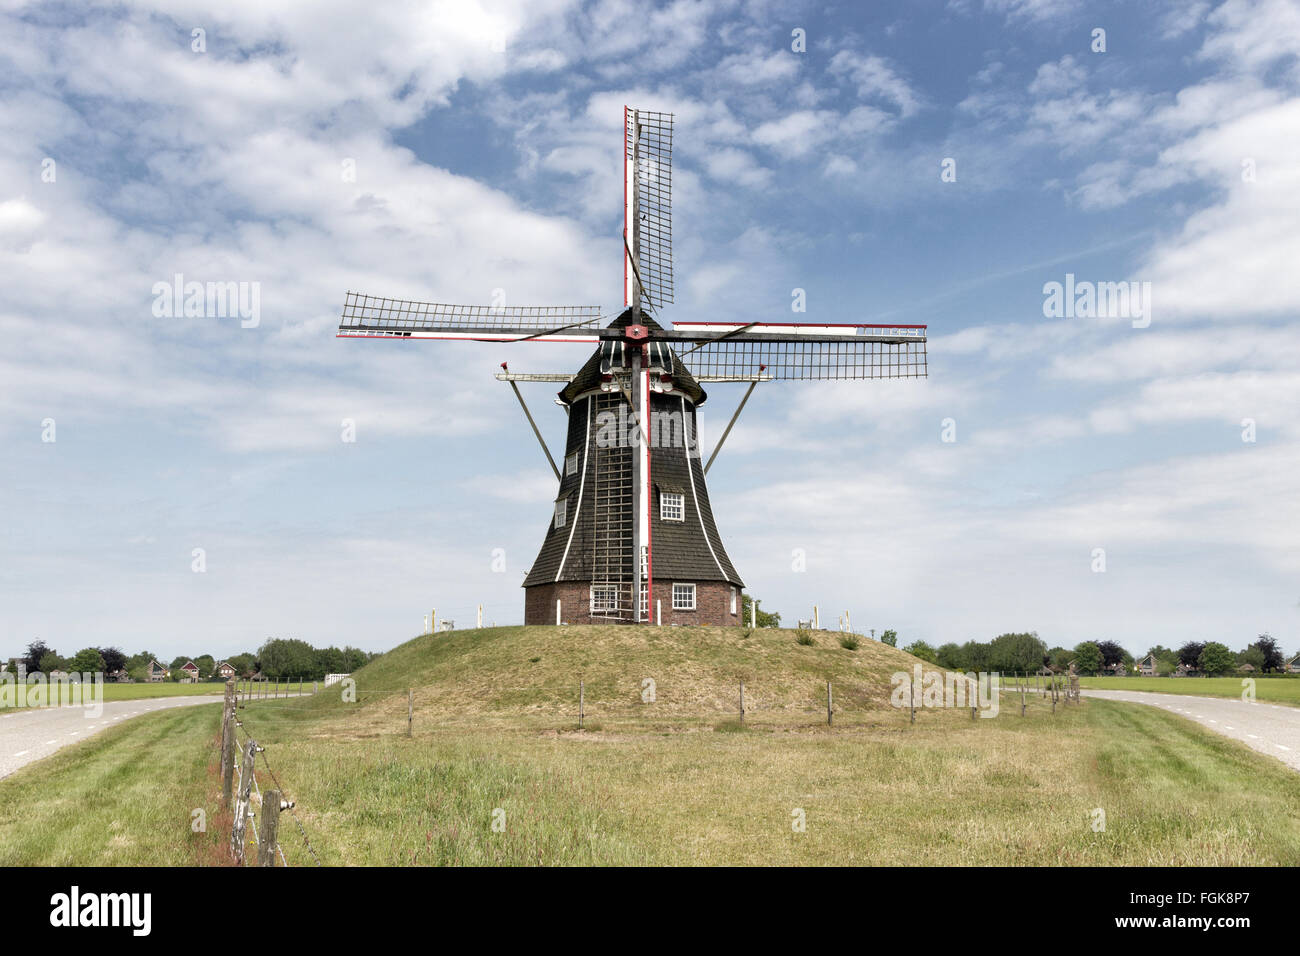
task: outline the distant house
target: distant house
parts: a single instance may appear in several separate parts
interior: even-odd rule
[[[1297,655],[1285,664],[1284,667],[1285,672],[1295,674],[1300,674],[1300,655]]]
[[[126,669],[119,669],[106,673],[105,678],[106,682],[123,683],[128,683],[132,681]]]
[[[1137,667],[1138,671],[1141,676],[1149,677],[1156,676],[1157,672],[1157,665],[1156,660],[1153,654],[1149,654],[1138,663]]]
[[[166,679],[170,673],[165,667],[155,660],[151,660],[146,668],[146,679],[150,682],[160,682]]]
[[[197,682],[199,674],[199,668],[192,661],[188,661],[180,667],[180,671],[185,675],[181,678],[181,683],[193,683]]]
[[[1239,672],[1244,673],[1251,673],[1255,671],[1255,669],[1253,665],[1249,663],[1245,663],[1238,668]]]
[[[213,672],[223,680],[227,680],[236,676],[237,672],[236,668],[227,662],[222,661],[217,664]]]
[[[1197,673],[1196,668],[1188,666],[1186,663],[1180,662],[1174,672],[1173,676],[1178,677],[1185,677],[1193,675]]]

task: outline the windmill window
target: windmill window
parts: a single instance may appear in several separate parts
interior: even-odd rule
[[[649,614],[649,593],[647,584],[640,585],[640,608],[642,619],[648,618]]]
[[[696,609],[696,584],[682,584],[674,583],[672,591],[672,606],[674,610],[685,610],[692,611]]]
[[[737,614],[737,601],[738,593],[736,587],[731,587],[730,592],[730,614],[734,616]]]
[[[555,502],[554,523],[554,528],[558,529],[565,526],[567,518],[567,498],[561,498]]]
[[[591,609],[592,613],[603,612],[616,612],[618,608],[618,585],[608,584],[592,584],[591,589]]]
[[[578,469],[578,453],[574,452],[566,457],[565,471],[566,475],[572,475],[577,473]]]
[[[660,496],[661,512],[661,520],[670,521],[684,521],[684,495],[679,493],[667,493],[661,492]]]

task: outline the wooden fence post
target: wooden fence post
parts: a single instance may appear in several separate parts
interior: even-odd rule
[[[232,857],[241,865],[245,862],[245,848],[247,836],[247,823],[250,795],[253,783],[255,768],[256,743],[251,738],[244,748],[239,791],[235,806],[231,840]]]
[[[408,720],[407,735],[409,739],[413,736],[413,689],[408,688]]]
[[[268,790],[263,794],[262,811],[258,843],[257,866],[262,867],[274,867],[277,845],[278,823],[281,807],[281,793],[277,790]]]
[[[743,724],[745,716],[744,691],[744,684],[742,680],[740,683],[740,699],[739,697],[740,705],[740,723]]]
[[[833,716],[833,707],[832,684],[829,680],[827,683],[827,720],[828,726],[832,726]]]
[[[230,733],[230,718],[233,711],[234,690],[232,681],[227,681],[224,690],[222,726],[221,757],[221,772],[224,779],[227,762],[227,745]]]
[[[233,794],[233,782],[236,747],[236,736],[234,718],[234,700],[232,696],[223,718],[222,765],[222,810],[230,808]]]
[[[580,695],[579,718],[579,729],[583,729],[585,696],[585,682],[580,680]]]
[[[915,681],[909,676],[908,687],[909,685],[909,692],[908,696],[910,709],[910,721],[913,725],[915,722],[916,711],[915,704]]]

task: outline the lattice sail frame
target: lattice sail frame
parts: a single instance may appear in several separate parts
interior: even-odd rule
[[[627,240],[634,252],[637,270],[649,306],[653,311],[674,302],[671,205],[673,114],[633,109],[625,109],[624,156],[631,190],[626,198],[630,228]]]
[[[597,342],[606,317],[600,306],[494,306],[441,304],[374,296],[348,291],[346,296],[338,331],[340,337],[394,337],[453,338],[504,341],[527,339],[588,342]]]
[[[928,377],[925,326],[823,325],[767,323],[684,323],[675,325],[671,335],[678,345],[678,355],[695,376],[715,380],[744,380],[760,376],[774,380],[848,380]]]

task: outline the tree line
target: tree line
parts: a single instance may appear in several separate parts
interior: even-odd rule
[[[10,658],[8,664],[10,671],[17,672],[19,663],[24,664],[27,672],[49,674],[55,671],[112,675],[123,671],[132,681],[147,682],[149,662],[156,661],[170,671],[167,680],[178,681],[189,676],[179,668],[192,661],[198,669],[197,678],[201,681],[222,679],[216,673],[217,665],[223,661],[235,668],[235,676],[242,679],[261,676],[271,680],[321,680],[329,673],[350,673],[378,655],[349,646],[317,648],[299,639],[270,638],[255,652],[245,652],[221,658],[208,654],[174,657],[169,665],[152,652],[145,650],[129,656],[118,647],[87,647],[66,658],[40,639],[27,645],[22,656]]]
[[[965,672],[1033,673],[1045,667],[1056,672],[1066,672],[1073,661],[1079,674],[1113,673],[1118,664],[1127,673],[1132,673],[1138,664],[1133,656],[1115,641],[1084,641],[1072,648],[1048,647],[1035,632],[1003,633],[989,642],[968,641],[963,644],[947,643],[935,648],[921,640],[903,647],[906,652],[943,668]],[[1249,670],[1258,673],[1282,673],[1288,658],[1282,652],[1275,639],[1265,633],[1236,653],[1223,643],[1190,641],[1174,651],[1157,644],[1147,652],[1155,657],[1156,673],[1164,677],[1175,673],[1181,663],[1185,671],[1213,676],[1239,671],[1250,665]],[[885,643],[895,643],[896,635],[889,630],[890,640]]]

